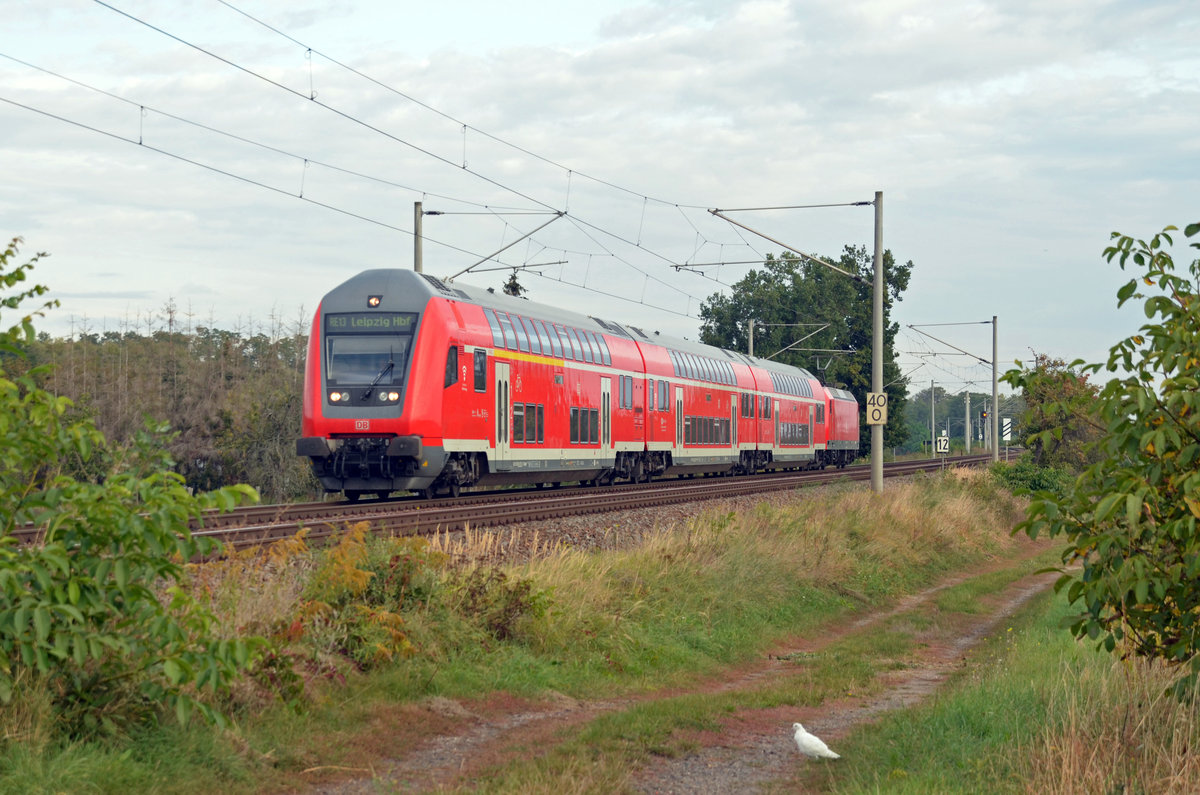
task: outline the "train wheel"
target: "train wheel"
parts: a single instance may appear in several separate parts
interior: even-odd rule
[[[361,496],[362,492],[357,490],[347,490],[343,492],[345,499],[349,502],[356,502]]]
[[[461,493],[461,487],[459,483],[455,482],[450,485],[449,489],[449,493],[452,498],[458,498]]]
[[[433,500],[436,496],[436,490],[430,485],[420,490],[419,493],[422,498],[426,500]]]

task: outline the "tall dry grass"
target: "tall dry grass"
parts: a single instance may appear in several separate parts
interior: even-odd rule
[[[1179,672],[1160,662],[1139,659],[1069,670],[1051,693],[1049,713],[1055,718],[1020,755],[1027,767],[1022,776],[1029,793],[1077,793],[1081,792],[1181,794],[1200,792],[1200,708],[1200,690],[1188,702],[1165,693]]]

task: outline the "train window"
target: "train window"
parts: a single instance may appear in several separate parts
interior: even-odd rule
[[[552,355],[556,357],[561,357],[561,348],[556,339],[552,339],[545,326],[540,320],[532,320],[533,324],[536,330],[541,345],[542,353],[547,356]]]
[[[648,379],[647,388],[647,394],[648,398],[647,403],[647,411],[655,411],[656,395],[656,385],[654,379]]]
[[[593,348],[595,362],[598,364],[604,364],[604,350],[601,345],[601,336],[589,331],[587,334]]]
[[[675,350],[667,350],[672,364],[673,371],[673,375],[677,377],[679,376],[679,368]]]
[[[623,391],[622,397],[625,408],[633,408],[634,404],[633,395],[633,378],[630,376],[624,376]]]
[[[522,317],[513,314],[512,319],[512,324],[517,338],[518,350],[526,353],[530,352],[530,344],[524,328],[522,324]]]
[[[612,362],[611,355],[605,339],[603,335],[597,334],[596,336],[601,352],[603,365],[610,366]]]
[[[566,332],[571,343],[574,354],[574,358],[578,361],[585,361],[586,355],[586,361],[591,362],[590,352],[586,352],[577,335],[575,329],[567,327]]]
[[[554,326],[553,330],[559,338],[561,342],[563,358],[568,360],[574,358],[570,341],[565,329],[560,326]]]
[[[708,358],[704,358],[703,363],[706,375],[706,380],[712,382],[716,382],[717,380],[716,370],[714,361]]]
[[[504,334],[505,342],[505,347],[511,350],[517,350],[517,338],[508,314],[498,311],[497,316]]]
[[[819,424],[823,424],[825,421],[825,407],[823,404],[819,404],[815,407],[816,409],[816,422]]]
[[[536,354],[542,354],[542,346],[535,327],[530,319],[522,317],[521,320],[527,334],[529,341],[530,352]]]
[[[524,443],[525,419],[524,413],[525,405],[520,403],[512,403],[512,410],[513,414],[512,421],[512,439],[513,443]]]
[[[580,410],[576,407],[570,407],[570,441],[573,445],[579,442],[579,420]]]
[[[587,412],[588,416],[589,444],[599,444],[599,409],[592,409]]]
[[[683,421],[684,425],[684,440],[685,444],[691,444],[693,440],[692,437],[692,432],[691,417],[685,417]]]
[[[538,404],[536,411],[536,439],[539,444],[544,443],[544,404]]]
[[[458,349],[456,345],[451,345],[448,350],[445,371],[444,387],[450,387],[458,382]]]
[[[379,386],[400,385],[403,381],[411,336],[380,336],[361,334],[339,334],[327,336],[327,378],[331,385],[364,384],[374,383]]]
[[[665,381],[659,381],[659,410],[668,411],[669,409],[669,382]]]
[[[492,335],[494,347],[502,348],[506,346],[503,333],[501,327],[494,311],[489,308],[485,308],[484,313],[490,328]]]
[[[594,335],[589,332],[580,329],[578,333],[585,352],[585,360],[590,353],[592,357],[591,361],[597,364],[602,364],[602,358],[598,345],[595,341]]]
[[[590,342],[587,332],[583,330],[578,330],[577,335],[580,340],[583,350],[585,360],[589,363],[599,363],[600,359]]]
[[[487,355],[486,351],[477,349],[474,353],[474,389],[478,392],[485,392],[487,387]]]

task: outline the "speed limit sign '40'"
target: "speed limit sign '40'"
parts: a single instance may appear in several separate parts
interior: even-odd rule
[[[883,393],[868,393],[866,411],[867,415],[866,422],[869,425],[887,425],[887,405],[888,397],[886,392]]]

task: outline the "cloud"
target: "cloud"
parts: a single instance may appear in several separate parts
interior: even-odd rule
[[[144,144],[123,143],[0,103],[6,178],[0,185],[0,218],[35,249],[53,252],[45,273],[72,285],[71,300],[92,314],[159,307],[170,297],[200,297],[219,319],[246,318],[268,306],[312,307],[327,289],[365,267],[411,265],[412,202],[448,213],[426,219],[426,268],[445,276],[494,251],[546,219],[508,213],[513,208],[569,209],[570,214],[499,257],[504,263],[567,260],[526,281],[540,298],[695,338],[698,302],[745,274],[748,265],[729,265],[700,276],[673,270],[672,263],[751,259],[779,247],[709,216],[705,208],[858,201],[885,191],[884,243],[917,267],[898,314],[904,323],[1000,313],[1003,344],[1096,359],[1117,329],[1135,329],[1139,319],[1112,309],[1121,274],[1098,260],[1112,228],[1148,235],[1168,222],[1186,223],[1200,189],[1200,146],[1193,132],[1200,68],[1194,45],[1200,13],[1187,2],[958,2],[794,0],[639,2],[599,1],[582,10],[540,14],[533,6],[482,4],[456,12],[421,7],[407,26],[388,4],[262,3],[254,13],[308,44],[443,112],[441,116],[224,10],[130,2],[128,9],[296,91],[292,94],[107,12],[26,15],[14,21],[13,53],[130,99],[130,105],[0,61],[0,92]],[[746,214],[746,222],[805,251],[835,255],[844,243],[871,243],[871,208]],[[236,175],[240,180],[150,151],[147,144]],[[248,139],[240,140],[168,118],[160,110]],[[132,286],[127,294],[90,274],[117,274]],[[484,286],[500,286],[502,272],[462,278]],[[628,299],[619,301],[565,286],[585,284]],[[366,181],[321,162],[394,183]]]

